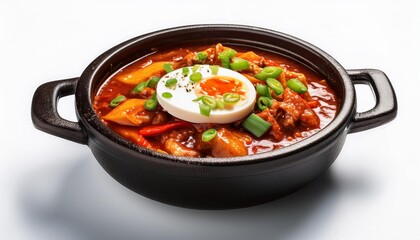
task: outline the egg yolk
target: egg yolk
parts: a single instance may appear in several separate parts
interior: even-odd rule
[[[196,93],[198,96],[203,95],[212,96],[218,98],[222,96],[226,93],[237,93],[244,97],[247,92],[247,87],[239,80],[231,77],[225,76],[215,76],[213,77],[207,78],[200,81],[198,87],[196,87]]]

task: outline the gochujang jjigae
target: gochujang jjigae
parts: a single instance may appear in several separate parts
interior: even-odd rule
[[[230,47],[218,43],[214,45],[184,47],[168,50],[159,50],[124,67],[111,76],[101,87],[94,99],[93,107],[103,122],[116,133],[142,147],[177,156],[194,157],[235,157],[265,152],[284,147],[311,135],[328,124],[335,117],[338,106],[338,101],[331,87],[319,74],[290,59],[267,52],[238,46]]]

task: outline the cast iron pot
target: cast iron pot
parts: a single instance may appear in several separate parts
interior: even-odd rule
[[[127,41],[112,48],[101,55],[86,68],[80,77],[45,83],[36,90],[32,104],[32,119],[36,128],[51,134],[79,143],[88,145],[98,161],[111,176],[126,187],[151,199],[178,206],[205,209],[220,209],[246,207],[273,200],[290,193],[304,186],[326,171],[337,157],[343,146],[347,134],[365,130],[387,123],[396,117],[397,109],[397,101],[393,88],[386,75],[382,71],[372,69],[346,70],[334,59],[318,48],[304,41],[282,33],[256,27],[232,25],[195,25],[167,29],[143,35]],[[232,46],[239,45],[262,49],[289,57],[322,74],[334,88],[340,100],[339,113],[329,125],[312,136],[285,148],[269,152],[242,157],[224,158],[200,158],[178,157],[163,154],[140,147],[124,139],[105,126],[96,115],[92,107],[92,99],[96,91],[104,80],[121,67],[157,49],[175,46],[181,42],[185,44],[192,43],[220,43]],[[376,104],[371,110],[364,112],[357,112],[354,84],[369,84],[376,99]],[[60,97],[75,94],[76,111],[78,122],[69,121],[60,117],[57,111],[57,103]]]

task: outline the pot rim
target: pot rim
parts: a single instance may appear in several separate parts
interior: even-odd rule
[[[351,118],[355,111],[355,94],[353,85],[345,69],[331,56],[319,48],[307,42],[295,37],[269,29],[245,25],[223,24],[200,24],[175,27],[161,30],[149,33],[130,39],[111,48],[96,58],[84,71],[78,81],[75,95],[77,112],[78,117],[90,137],[99,138],[96,136],[101,136],[100,141],[104,140],[110,141],[118,146],[138,154],[142,154],[160,161],[167,161],[190,164],[219,166],[228,165],[240,165],[253,164],[277,160],[285,164],[290,162],[287,161],[287,157],[301,153],[303,149],[309,149],[315,147],[320,147],[326,144],[329,138],[334,138],[339,132],[347,130]],[[96,114],[92,106],[93,79],[96,77],[100,69],[105,67],[109,67],[106,62],[114,56],[119,54],[121,51],[134,44],[138,44],[148,38],[173,34],[185,30],[211,30],[222,29],[232,31],[238,31],[251,32],[278,37],[302,46],[307,50],[314,53],[319,57],[331,64],[341,78],[343,85],[343,96],[340,103],[339,112],[329,124],[312,135],[290,145],[274,150],[240,157],[220,158],[206,157],[202,158],[186,157],[180,157],[161,153],[138,146],[130,141],[120,136],[105,125]],[[293,163],[299,163],[295,159]]]

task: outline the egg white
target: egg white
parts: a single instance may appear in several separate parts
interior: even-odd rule
[[[160,105],[169,113],[177,118],[194,123],[217,123],[221,124],[230,123],[241,119],[247,116],[254,108],[256,93],[254,86],[245,76],[235,71],[225,68],[219,67],[217,74],[213,75],[209,65],[200,65],[196,72],[200,72],[203,79],[213,76],[226,76],[234,78],[242,82],[248,88],[247,98],[243,100],[229,109],[212,109],[209,117],[200,114],[199,103],[192,101],[198,97],[194,90],[194,84],[189,78],[192,73],[192,67],[189,67],[189,74],[184,77],[182,73],[182,68],[172,71],[161,78],[156,87],[157,99]],[[169,87],[165,86],[166,81],[172,78],[178,79],[175,87]],[[172,94],[172,98],[163,98],[161,93],[168,92]]]

